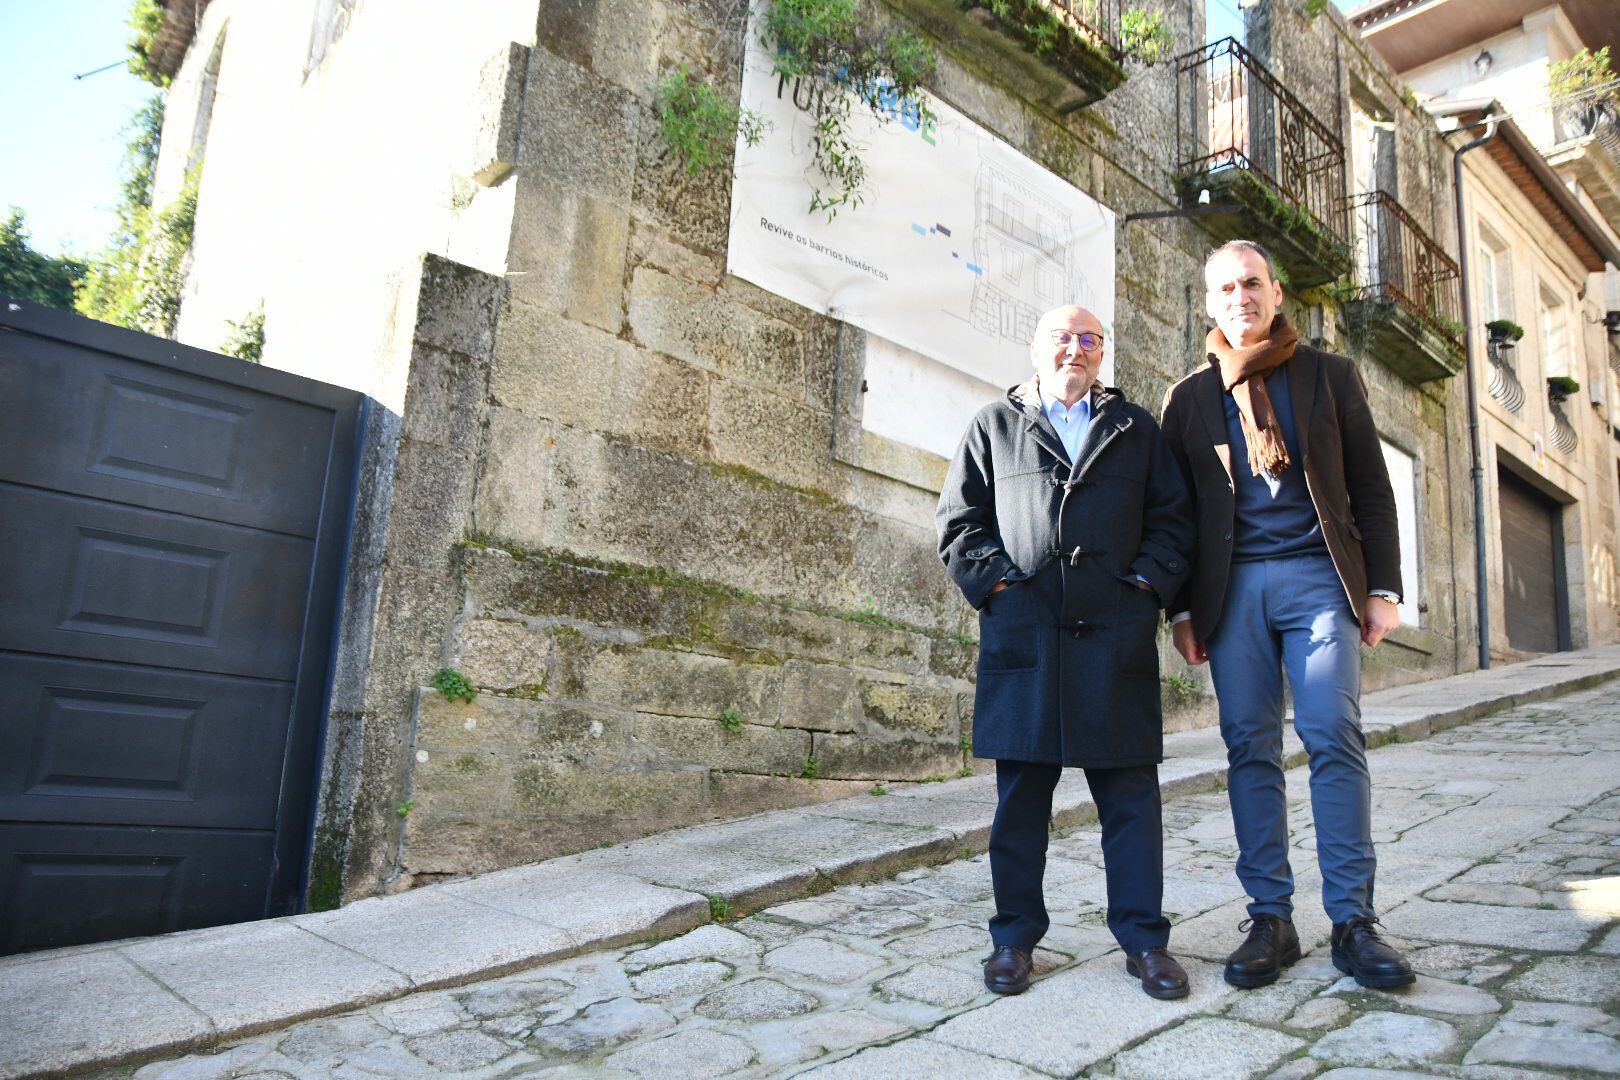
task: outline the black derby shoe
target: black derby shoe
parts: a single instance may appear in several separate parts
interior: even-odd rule
[[[1006,944],[995,947],[991,954],[983,963],[983,974],[985,986],[992,992],[1009,995],[1019,994],[1028,989],[1032,964],[1031,953]]]
[[[1292,922],[1279,916],[1259,915],[1240,924],[1239,929],[1248,933],[1248,938],[1228,957],[1223,976],[1230,985],[1246,989],[1260,988],[1276,982],[1280,976],[1282,968],[1299,961],[1301,953],[1297,932]]]
[[[1363,987],[1384,989],[1412,984],[1416,976],[1407,960],[1395,949],[1380,938],[1377,928],[1378,920],[1361,916],[1333,926],[1331,940],[1332,963],[1340,971],[1351,976]]]
[[[1183,968],[1162,946],[1127,957],[1125,971],[1140,980],[1145,993],[1157,999],[1170,1000],[1186,997],[1189,992],[1188,976]]]

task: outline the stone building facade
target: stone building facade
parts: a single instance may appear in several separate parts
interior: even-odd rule
[[[1612,106],[1605,110],[1589,99],[1553,100],[1549,78],[1553,65],[1582,50],[1620,47],[1620,14],[1595,6],[1496,0],[1476,11],[1447,0],[1415,5],[1367,4],[1351,15],[1371,46],[1393,63],[1443,127],[1459,129],[1490,114],[1512,117],[1497,125],[1490,141],[1464,158],[1464,202],[1472,265],[1477,394],[1482,404],[1490,650],[1495,657],[1514,660],[1533,652],[1613,641],[1620,632],[1620,587],[1616,580],[1617,495],[1615,404],[1620,381],[1620,283],[1620,129]],[[1484,324],[1497,318],[1520,324],[1522,340],[1489,341]],[[1547,380],[1571,379],[1578,389],[1561,389]]]
[[[238,69],[229,45],[214,66],[220,100],[280,100],[281,108],[401,127],[378,52],[392,52],[402,93],[474,104],[433,110],[420,137],[369,138],[368,174],[393,177],[397,235],[370,257],[354,229],[386,230],[350,160],[325,168],[318,143],[287,125],[283,155],[310,168],[281,171],[282,200],[320,202],[321,214],[265,220],[263,185],[215,156],[230,115],[216,106],[200,194],[197,249],[179,336],[211,346],[219,317],[265,298],[266,361],[364,389],[378,401],[354,549],[311,872],[311,903],[328,904],[452,875],[519,863],[696,822],[983,768],[968,756],[976,621],[939,568],[931,519],[946,460],[939,452],[866,427],[867,367],[889,347],[853,326],[789,302],[726,273],[730,173],[687,171],[659,136],[654,94],[658,76],[685,63],[736,99],[743,7],[718,0],[512,0],[477,4],[443,68],[428,59],[445,27],[430,6],[323,2],[312,33],[304,11],[212,0],[176,75],[174,95],[201,85],[223,27],[258,28],[289,47]],[[1439,676],[1472,666],[1472,542],[1462,390],[1443,319],[1394,312],[1381,288],[1358,289],[1351,223],[1353,100],[1390,147],[1375,178],[1435,247],[1454,256],[1447,146],[1386,65],[1331,8],[1314,16],[1291,0],[1268,0],[1249,10],[1249,61],[1321,121],[1341,149],[1328,189],[1344,251],[1297,265],[1286,308],[1310,338],[1358,359],[1394,462],[1406,468],[1410,624],[1369,657],[1368,687]],[[1202,213],[1197,194],[1231,178],[1190,149],[1215,137],[1193,69],[1174,60],[1124,65],[1125,82],[1081,108],[1068,77],[995,29],[992,14],[934,0],[908,0],[880,14],[922,30],[940,57],[930,91],[1117,213],[1116,383],[1148,407],[1203,358],[1202,261],[1212,245],[1258,222],[1272,247],[1321,248],[1321,225],[1286,213]],[[1174,728],[1213,719],[1202,671],[1184,669],[1165,640],[1167,719]],[[1201,3],[1161,3],[1175,56],[1195,52],[1206,36]],[[475,701],[451,700],[427,684],[445,666],[478,688]],[[277,253],[257,275],[225,265],[251,241]],[[184,110],[172,102],[163,154],[181,153]],[[304,326],[343,326],[340,362]],[[356,241],[325,267],[321,251]],[[1405,325],[1393,348],[1381,328]]]

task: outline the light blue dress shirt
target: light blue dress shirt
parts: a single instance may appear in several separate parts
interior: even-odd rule
[[[1091,395],[1087,392],[1071,408],[1056,399],[1047,399],[1041,394],[1042,404],[1063,444],[1072,465],[1077,459],[1079,450],[1083,444],[1092,421]]]

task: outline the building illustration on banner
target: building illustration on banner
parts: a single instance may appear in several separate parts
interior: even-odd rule
[[[968,257],[953,243],[951,257],[976,278],[966,319],[980,333],[1022,346],[1028,342],[1042,313],[1067,302],[1085,303],[1090,294],[1090,281],[1074,257],[1074,247],[1065,239],[1074,233],[1073,211],[992,163],[982,161],[975,180],[975,217]],[[911,230],[921,236],[953,239],[953,229],[940,222],[928,227],[913,221]]]
[[[1074,234],[1073,211],[1024,182],[1009,171],[982,161],[976,180],[973,244],[974,264],[991,271],[979,273],[972,299],[970,321],[980,332],[1023,345],[1030,340],[1040,315],[1056,306],[1091,296],[1088,280],[1075,261],[1076,248],[1064,239]]]

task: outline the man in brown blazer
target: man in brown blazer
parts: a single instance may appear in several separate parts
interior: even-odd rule
[[[1392,987],[1415,981],[1409,963],[1379,937],[1373,901],[1375,858],[1370,825],[1370,781],[1360,720],[1361,644],[1375,646],[1398,625],[1401,581],[1395,502],[1363,383],[1352,360],[1306,346],[1281,312],[1282,292],[1269,256],[1259,245],[1239,239],[1216,250],[1206,263],[1206,309],[1216,324],[1206,339],[1207,364],[1172,387],[1166,396],[1162,425],[1167,444],[1195,497],[1199,536],[1192,577],[1168,606],[1176,648],[1190,664],[1210,663],[1229,760],[1228,791],[1240,853],[1236,871],[1250,898],[1245,940],[1226,962],[1225,979],[1240,988],[1268,985],[1302,952],[1294,925],[1282,748],[1284,673],[1293,692],[1296,730],[1309,754],[1311,794],[1324,905],[1333,923],[1331,943],[1333,963],[1366,987]]]

